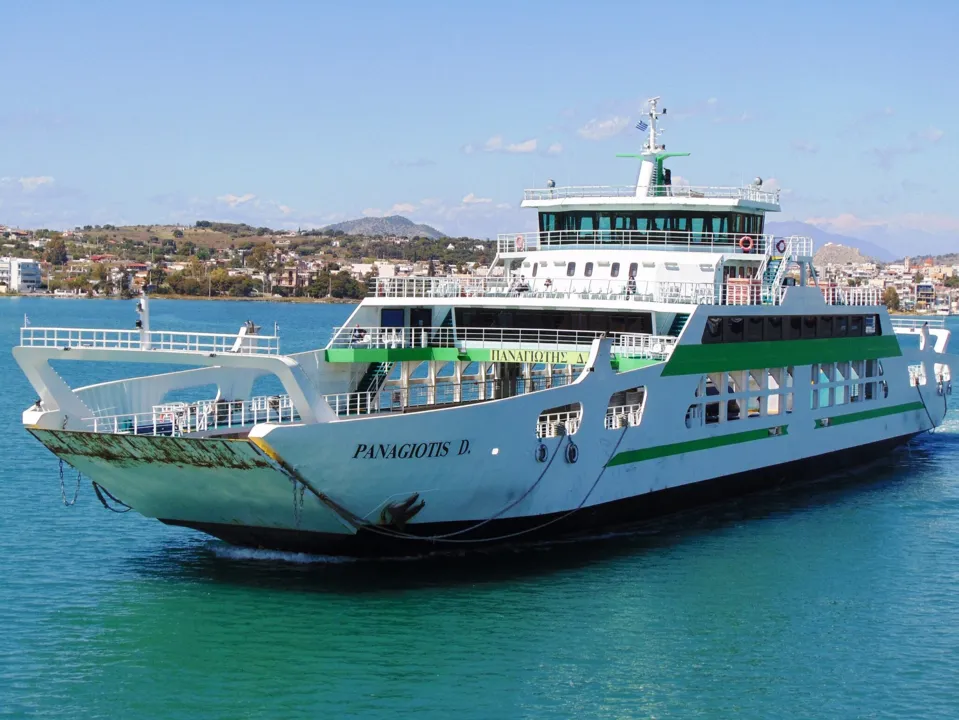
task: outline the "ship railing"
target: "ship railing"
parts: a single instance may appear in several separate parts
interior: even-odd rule
[[[703,282],[638,281],[634,279],[536,278],[376,278],[371,284],[371,296],[385,298],[497,298],[562,299],[641,302],[700,305],[758,305],[781,304],[788,286],[762,285],[761,278],[730,278],[725,283]],[[870,287],[843,287],[822,285],[821,289],[826,303],[833,305],[879,305],[882,301],[882,289]]]
[[[559,278],[515,278],[510,279],[494,278],[376,278],[371,288],[371,296],[390,298],[510,298],[636,301],[689,304],[717,304],[720,300],[720,285],[710,282],[638,281],[634,278],[601,279]]]
[[[643,403],[625,405],[608,407],[606,413],[604,424],[607,429],[619,429],[627,426],[632,427],[639,425],[641,419],[643,408]]]
[[[274,423],[279,424],[300,422],[301,418],[288,395],[254,397],[248,400],[206,400],[190,403],[167,403],[155,406],[148,412],[111,415],[98,415],[84,420],[89,430],[96,433],[166,436],[178,437],[191,434],[249,427],[261,423]]]
[[[136,351],[148,350],[205,354],[216,353],[258,354],[279,355],[279,336],[252,334],[226,334],[168,331],[148,331],[121,329],[99,329],[28,326],[20,329],[20,345],[24,347],[67,348]]]
[[[539,416],[536,427],[536,437],[542,439],[575,434],[579,428],[582,420],[582,409],[580,409],[551,413],[544,413]]]
[[[555,329],[485,328],[440,326],[408,328],[357,326],[342,326],[335,329],[327,349],[364,349],[455,348],[465,351],[471,349],[526,349],[540,351],[588,350],[593,341],[603,336],[604,332]],[[678,338],[642,333],[629,333],[613,332],[608,334],[613,340],[612,353],[626,356],[662,359],[668,358]],[[546,359],[533,362],[551,362]]]
[[[330,394],[324,396],[331,409],[339,416],[346,417],[391,413],[399,413],[425,409],[430,407],[456,405],[503,398],[505,385],[503,380],[440,382],[433,384],[414,384],[405,388],[388,386],[376,391]],[[519,378],[515,390],[517,394],[556,387],[567,384],[566,377],[559,376],[554,378],[538,377],[527,380]]]
[[[753,186],[740,187],[734,186],[707,186],[659,185],[646,187],[634,185],[622,185],[618,186],[569,186],[548,188],[524,189],[524,201],[538,201],[580,198],[662,197],[664,196],[698,198],[737,199],[779,205],[779,192],[766,190]]]
[[[941,329],[945,327],[945,318],[941,317],[935,317],[923,316],[921,317],[891,317],[890,320],[893,328],[897,330],[918,331],[925,325],[932,329]]]
[[[497,249],[499,253],[522,253],[539,250],[583,249],[607,249],[614,248],[751,255],[760,258],[765,255],[775,253],[779,255],[789,254],[792,240],[799,250],[801,244],[795,241],[802,240],[802,249],[808,248],[807,256],[811,254],[812,242],[811,238],[778,238],[770,234],[700,232],[665,230],[631,230],[600,229],[586,230],[535,231],[497,234]]]
[[[846,305],[865,306],[882,304],[883,296],[883,288],[873,287],[845,287],[830,285],[821,285],[820,288],[827,305]]]

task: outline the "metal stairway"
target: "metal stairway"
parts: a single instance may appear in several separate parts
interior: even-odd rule
[[[678,337],[685,326],[689,318],[689,314],[683,313],[677,313],[673,319],[669,329],[666,334],[671,337]]]

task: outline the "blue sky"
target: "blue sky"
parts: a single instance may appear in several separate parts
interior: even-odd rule
[[[551,177],[559,184],[624,184],[635,180],[636,163],[614,155],[637,150],[642,138],[633,127],[646,96],[661,95],[668,110],[663,139],[669,149],[691,151],[692,157],[672,161],[673,172],[693,184],[736,184],[759,175],[783,190],[783,219],[814,220],[826,229],[853,234],[885,233],[904,243],[912,232],[959,238],[957,180],[959,2],[682,2],[392,2],[58,2],[6,3],[2,7],[5,46],[0,64],[0,223],[34,227],[70,227],[76,224],[190,222],[200,219],[235,220],[280,227],[315,226],[367,214],[399,213],[452,233],[482,236],[529,228],[533,213],[518,210],[523,187],[538,187]]]

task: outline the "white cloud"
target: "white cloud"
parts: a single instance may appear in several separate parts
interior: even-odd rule
[[[478,197],[472,192],[465,196],[462,200],[463,203],[468,205],[471,204],[483,204],[492,202],[491,198]]]
[[[583,137],[590,140],[601,140],[616,136],[625,130],[629,123],[629,118],[617,115],[611,118],[603,120],[593,118],[578,130],[578,134]]]
[[[232,208],[248,203],[251,201],[255,200],[256,196],[251,193],[246,193],[246,194],[239,196],[232,194],[227,194],[222,196],[218,196],[217,200],[222,203],[226,204]]]
[[[497,135],[492,137],[488,139],[484,145],[484,150],[488,152],[494,152],[500,150],[503,146],[503,139],[501,135]]]
[[[945,133],[942,129],[931,127],[920,133],[921,137],[931,143],[936,143],[944,137]]]
[[[31,192],[42,186],[54,183],[54,178],[50,176],[35,176],[31,177],[22,177],[17,180],[25,192]]]
[[[556,155],[562,153],[563,149],[562,144],[557,142],[550,145],[547,150],[547,154]]]
[[[531,153],[536,151],[538,143],[537,139],[531,139],[520,143],[510,144],[504,150],[509,153],[517,153],[521,154],[526,153]]]
[[[410,203],[395,203],[390,210],[390,214],[398,214],[411,213],[416,210],[416,206]]]
[[[509,209],[513,207],[511,204],[507,203],[499,203],[494,206],[498,209]]]
[[[382,210],[377,208],[373,208],[366,208],[361,212],[365,216],[383,216],[384,214]]]
[[[886,228],[897,231],[906,230],[916,230],[936,234],[950,234],[959,233],[959,217],[952,216],[921,213],[909,213],[883,218],[869,218],[859,217],[850,213],[846,213],[831,217],[817,217],[811,218],[805,221],[833,232],[852,234],[878,228]]]
[[[293,212],[292,208],[286,205],[281,205],[277,206],[280,211],[284,216],[289,215]]]
[[[474,146],[471,144],[467,144],[462,147],[462,152],[465,154],[473,154],[475,150]]]

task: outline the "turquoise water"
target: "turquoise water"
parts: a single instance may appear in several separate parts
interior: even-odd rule
[[[55,458],[21,429],[19,414],[35,397],[9,353],[25,312],[34,325],[132,326],[132,303],[4,298],[0,303],[0,373],[7,402],[0,418],[0,716],[77,718],[453,718],[959,718],[959,421],[949,413],[945,431],[925,436],[866,472],[726,504],[645,527],[640,534],[520,552],[388,562],[346,562],[237,550],[195,533],[103,510],[86,483],[74,508],[62,507]],[[268,328],[278,321],[285,351],[321,345],[350,310],[344,306],[156,301],[153,306],[154,327],[230,331],[249,317]],[[111,377],[103,368],[73,367],[69,380],[90,382]]]

